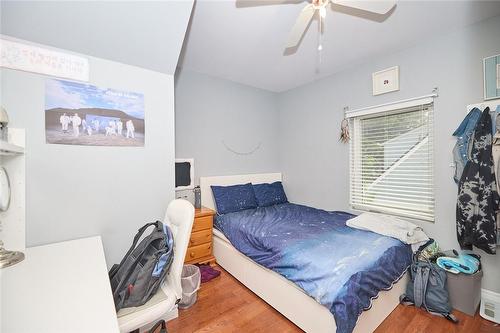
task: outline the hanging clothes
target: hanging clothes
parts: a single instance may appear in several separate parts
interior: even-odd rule
[[[492,156],[493,156],[494,163],[494,167],[496,179],[497,189],[497,193],[500,193],[500,126],[499,129],[495,134],[493,138]],[[500,206],[497,212],[496,218],[497,228],[497,245],[500,245]]]
[[[498,105],[495,111],[490,111],[490,113],[492,120],[492,133],[494,134],[498,131],[500,130],[500,117],[497,116],[500,114],[500,105]]]
[[[471,250],[473,245],[491,254],[496,254],[496,213],[500,203],[496,185],[492,153],[492,128],[490,111],[487,107],[482,113],[474,131],[473,141],[470,155],[471,159],[466,164],[462,175],[459,182],[456,214],[457,230],[457,238],[462,249],[467,249]]]
[[[457,137],[457,141],[455,146],[453,149],[453,156],[455,165],[455,169],[454,180],[458,184],[466,164],[470,159],[469,151],[472,145],[472,137],[476,126],[478,121],[481,116],[481,111],[477,108],[473,108],[467,115],[452,135]]]
[[[493,139],[492,154],[493,158],[497,189],[497,193],[500,193],[500,104],[493,114],[492,120],[495,122],[493,127],[497,130],[494,133]],[[496,216],[497,234],[497,245],[500,245],[500,206]]]

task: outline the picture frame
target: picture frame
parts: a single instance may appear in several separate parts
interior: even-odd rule
[[[79,82],[56,79],[45,79],[45,135],[47,144],[56,144],[90,146],[137,147],[144,147],[145,141],[145,111],[144,94],[138,92],[117,90],[110,88],[104,88]]]
[[[399,66],[396,66],[379,71],[372,73],[372,82],[373,96],[379,95],[395,91],[399,91]]]
[[[500,54],[498,55],[491,56],[483,59],[483,68],[484,90],[484,100],[489,100],[496,99],[500,98]]]

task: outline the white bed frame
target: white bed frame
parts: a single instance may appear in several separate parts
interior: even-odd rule
[[[307,333],[330,333],[336,331],[336,324],[333,316],[326,307],[321,305],[290,281],[278,274],[256,263],[238,251],[229,242],[221,233],[214,230],[213,248],[217,263],[261,298]],[[354,333],[372,333],[394,309],[399,303],[399,296],[404,292],[407,282],[407,273],[389,290],[380,292],[377,298],[373,300],[371,309],[363,312],[359,318]],[[268,173],[266,174],[256,174],[232,176],[208,177],[200,177],[201,197],[203,206],[216,210],[210,185],[220,185],[224,186],[248,183],[268,183],[282,180],[282,173]]]

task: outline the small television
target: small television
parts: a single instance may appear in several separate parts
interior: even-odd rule
[[[180,191],[190,189],[194,189],[194,159],[175,159],[175,190]]]

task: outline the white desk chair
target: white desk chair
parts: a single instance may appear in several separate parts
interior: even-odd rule
[[[176,301],[182,297],[181,276],[184,261],[194,219],[194,206],[186,200],[178,199],[171,202],[168,206],[164,223],[171,228],[174,240],[174,258],[172,264],[163,284],[156,294],[145,304],[139,307],[123,308],[117,313],[120,332],[127,333],[139,329],[141,332],[150,328],[160,319],[167,321],[177,317],[178,313]]]

